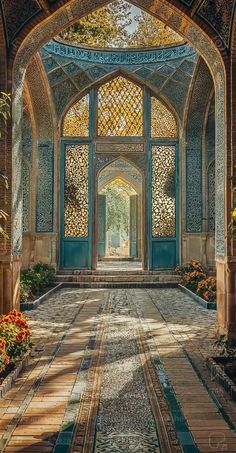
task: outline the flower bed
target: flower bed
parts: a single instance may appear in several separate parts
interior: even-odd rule
[[[233,401],[236,401],[236,386],[235,384],[236,380],[235,375],[236,365],[236,361],[235,357],[216,357],[212,358],[207,358],[207,365],[211,375],[211,379],[217,381],[225,390]]]
[[[176,271],[181,277],[181,285],[196,295],[195,300],[199,298],[206,302],[206,307],[207,308],[213,308],[213,306],[216,302],[216,276],[208,276],[200,261],[192,260],[183,266],[177,266]],[[208,303],[210,307],[207,307]]]
[[[227,339],[227,336],[222,335],[217,338],[215,344],[217,348],[217,352],[218,356],[214,357],[208,358],[207,363],[208,368],[211,374],[211,378],[217,381],[226,391],[233,400],[236,401],[236,344],[235,340]]]
[[[8,315],[2,315],[0,318],[0,382],[15,368],[15,364],[16,360],[23,358],[24,354],[32,348],[31,339],[31,330],[28,323],[27,318],[21,313],[13,309]]]
[[[21,271],[20,292],[20,300],[21,304],[26,304],[31,302],[39,296],[45,292],[45,290],[49,288],[53,283],[55,279],[55,271],[53,267],[49,265],[41,263],[38,263],[31,268]]]

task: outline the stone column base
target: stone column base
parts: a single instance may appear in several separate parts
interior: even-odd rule
[[[217,335],[223,335],[229,340],[236,340],[236,262],[231,262],[218,260],[216,261],[217,277]]]
[[[19,256],[6,257],[0,256],[0,314],[6,314],[10,311],[14,309],[19,310],[20,304],[20,275],[21,261],[21,257]]]
[[[23,233],[22,252],[22,266],[26,268],[36,263],[41,262],[51,265],[56,268],[58,267],[57,257],[58,259],[58,235],[55,233],[38,233],[34,234],[30,233]]]

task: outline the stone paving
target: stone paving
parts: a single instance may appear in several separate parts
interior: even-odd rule
[[[236,436],[229,426],[225,409],[233,420],[236,412],[234,406],[210,378],[205,366],[205,359],[214,353],[214,334],[215,312],[205,310],[177,289],[92,289],[63,289],[33,311],[28,313],[33,330],[35,347],[28,367],[17,380],[14,386],[0,402],[1,419],[0,424],[1,452],[38,452],[71,453],[87,452],[104,453],[160,452],[164,453],[225,451],[236,452]]]

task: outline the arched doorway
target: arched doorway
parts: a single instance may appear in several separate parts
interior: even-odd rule
[[[121,158],[119,158],[109,164],[99,172],[97,180],[97,212],[95,228],[97,232],[97,252],[98,260],[110,259],[125,260],[138,260],[144,265],[144,259],[143,247],[144,241],[143,234],[144,230],[143,221],[143,210],[145,203],[143,191],[143,177],[140,171],[128,161]]]
[[[143,175],[142,184],[143,199],[139,219],[143,223],[142,228],[142,261],[144,269],[173,269],[179,260],[180,224],[178,206],[179,195],[178,186],[178,127],[176,118],[169,108],[160,101],[145,85],[131,79],[126,74],[120,73],[110,77],[105,83],[91,88],[87,94],[75,102],[67,111],[63,123],[61,170],[61,268],[97,268],[97,223],[96,219],[97,205],[96,197],[97,192],[96,181],[100,172],[117,172],[129,183],[131,176],[135,179]],[[112,161],[116,161],[109,167]]]
[[[230,142],[231,130],[227,131],[227,125],[225,121],[226,112],[230,115],[231,97],[232,93],[230,83],[226,84],[226,80],[230,80],[230,66],[225,50],[230,44],[230,32],[233,14],[233,6],[226,19],[226,40],[224,36],[225,27],[214,23],[216,10],[210,7],[211,17],[206,13],[210,9],[197,3],[193,6],[193,2],[185,2],[186,7],[168,1],[154,0],[144,7],[152,14],[165,22],[193,44],[206,61],[213,75],[216,93],[216,171],[217,175],[216,188],[216,255],[220,293],[221,307],[225,306],[228,290],[224,289],[228,286],[226,275],[229,262],[232,262],[232,254],[231,239],[225,244],[227,225],[230,218],[230,209],[226,210],[226,206],[231,206],[232,200],[231,194],[227,204],[231,181],[227,168],[231,168],[231,159],[232,155]],[[21,116],[20,109],[24,76],[26,67],[30,59],[49,38],[56,35],[62,28],[66,28],[69,24],[107,2],[100,0],[98,5],[88,1],[85,5],[72,0],[68,2],[63,1],[49,9],[46,5],[34,13],[38,16],[30,17],[31,11],[28,11],[29,16],[25,21],[20,22],[14,33],[8,36],[10,45],[9,50],[9,91],[13,88],[13,119],[15,123],[13,130],[13,140],[9,138],[5,147],[9,162],[7,169],[13,186],[7,195],[11,218],[9,228],[13,238],[7,245],[3,244],[2,250],[7,254],[8,283],[5,287],[10,288],[10,300],[18,294],[18,280],[14,279],[15,274],[19,275],[22,231],[19,216],[21,209],[20,180],[20,145],[21,141],[19,124]],[[54,218],[55,236],[58,232],[58,225]],[[139,0],[134,3],[143,7],[143,2]],[[221,1],[220,10],[223,14],[224,5]],[[6,86],[5,75],[3,75],[4,85]],[[6,266],[4,260],[0,266]],[[16,6],[12,5],[9,11]],[[55,196],[55,207],[57,197]],[[214,25],[209,27],[209,23]],[[234,271],[232,273],[234,279]]]

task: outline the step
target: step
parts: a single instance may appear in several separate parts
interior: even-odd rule
[[[107,283],[109,282],[97,283],[93,282],[89,283],[67,282],[63,282],[63,287],[65,287],[72,288],[72,287],[85,289],[88,288],[90,289],[95,288],[105,289],[107,288],[111,289],[136,288],[177,288],[178,286],[178,282],[168,281],[164,282],[123,282],[119,282]]]
[[[56,282],[59,283],[68,282],[87,283],[91,284],[92,283],[131,283],[129,282],[136,283],[147,283],[170,282],[174,282],[179,283],[180,279],[179,275],[171,274],[161,274],[157,275],[153,274],[138,275],[134,274],[130,275],[123,275],[119,274],[115,275],[75,275],[77,274],[68,275],[70,274],[62,275],[61,274],[56,276]]]
[[[138,270],[133,269],[131,270],[107,269],[109,270],[85,270],[81,269],[83,270],[59,270],[56,275],[87,275],[100,276],[123,275],[127,275],[131,276],[135,275],[176,275],[173,270],[154,270],[154,271],[138,269]]]

